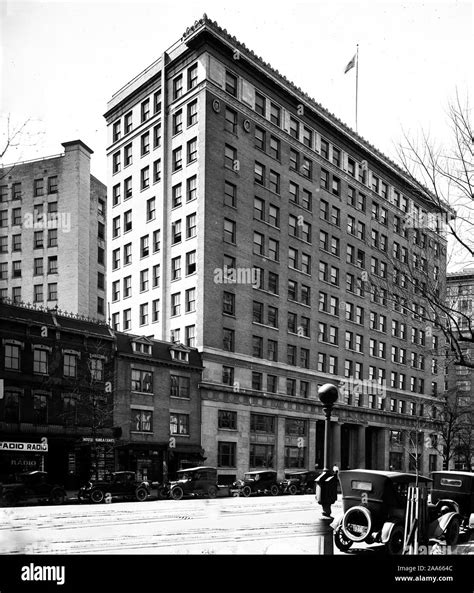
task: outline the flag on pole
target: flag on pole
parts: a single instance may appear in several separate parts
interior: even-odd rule
[[[350,60],[345,69],[344,73],[346,73],[352,69],[355,66],[356,62],[356,53],[351,60]]]

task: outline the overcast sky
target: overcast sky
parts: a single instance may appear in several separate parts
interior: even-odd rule
[[[15,151],[11,150],[3,159],[4,163],[56,154],[62,151],[61,142],[80,138],[94,150],[92,172],[106,183],[106,141],[104,113],[112,94],[152,62],[184,33],[186,28],[205,13],[348,125],[355,127],[355,69],[344,75],[344,70],[359,42],[359,133],[389,156],[394,156],[394,143],[401,139],[402,130],[414,133],[422,127],[443,140],[446,105],[457,89],[466,95],[473,80],[474,32],[472,3],[464,0],[424,1],[314,0],[310,2],[271,0],[222,0],[86,1],[1,0],[1,115],[11,114],[11,120],[18,124],[29,118],[35,119],[30,131],[40,132]],[[1,133],[6,130],[3,116]]]

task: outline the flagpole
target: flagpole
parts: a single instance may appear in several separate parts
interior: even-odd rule
[[[358,74],[359,52],[359,44],[357,44],[356,57],[356,97],[355,114],[356,130],[356,134],[358,131]]]

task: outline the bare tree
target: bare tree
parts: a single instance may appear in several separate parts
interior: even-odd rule
[[[15,164],[4,166],[2,163],[4,158],[8,157],[9,162],[22,160],[22,154],[21,150],[37,145],[44,132],[40,129],[35,129],[39,121],[29,118],[21,122],[15,122],[10,114],[0,116],[0,180],[11,174]]]

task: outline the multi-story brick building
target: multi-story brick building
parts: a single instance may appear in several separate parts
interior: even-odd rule
[[[114,467],[112,408],[112,389],[106,386],[112,381],[111,368],[114,345],[114,335],[106,323],[98,323],[76,315],[58,315],[54,310],[40,309],[1,302],[0,307],[0,327],[1,345],[0,368],[0,439],[2,446],[0,453],[0,482],[16,472],[44,468],[55,479],[65,483],[66,487],[76,487],[90,476],[95,465],[99,476]],[[30,452],[26,446],[24,450],[8,449],[3,442],[40,443],[43,438],[47,439],[48,447],[45,453]]]
[[[121,428],[121,437],[116,442],[118,468],[135,471],[140,478],[161,482],[166,476],[173,477],[178,469],[200,464],[203,460],[200,429],[201,424],[200,401],[198,387],[201,377],[202,368],[199,354],[196,349],[123,333],[116,333],[117,347],[115,362],[115,374],[116,390],[114,410],[114,425]]]
[[[458,340],[463,335],[472,336],[474,325],[474,268],[470,267],[456,273],[447,274],[447,305],[453,316],[459,329]],[[466,414],[460,418],[464,424],[472,423],[472,414],[474,403],[474,369],[468,367],[456,366],[450,358],[448,353],[446,384],[446,391],[449,398],[457,398],[459,412],[471,409],[471,415]],[[471,438],[467,435],[468,427],[460,429],[461,439],[454,443],[456,449],[451,462],[454,468],[470,471],[474,460],[474,433],[470,430]],[[462,342],[462,338],[460,342],[467,360],[472,361],[474,357],[474,344],[470,341]]]
[[[114,329],[145,333],[160,339],[174,339],[201,350],[205,368],[202,386],[202,442],[209,460],[229,480],[250,468],[273,467],[282,474],[285,469],[322,465],[322,412],[317,395],[318,385],[328,382],[350,383],[335,409],[333,428],[333,461],[343,467],[407,468],[410,464],[409,430],[431,433],[435,426],[420,419],[426,409],[436,404],[437,378],[432,376],[431,345],[438,339],[422,321],[419,297],[409,303],[403,268],[413,256],[424,272],[445,277],[445,241],[433,230],[406,229],[407,214],[413,210],[429,211],[435,207],[428,192],[416,184],[400,168],[205,16],[150,66],[112,96],[107,108],[110,223],[109,227],[111,318]],[[421,457],[423,472],[439,466],[436,450],[426,446]],[[361,380],[366,391],[358,393]]]
[[[200,356],[196,349],[113,331],[103,322],[88,320],[84,316],[59,314],[55,311],[2,302],[0,306],[0,481],[22,470],[45,468],[55,479],[63,482],[69,487],[76,487],[93,475],[103,477],[105,472],[120,469],[134,470],[141,477],[161,481],[166,473],[172,477],[178,469],[202,462],[200,401],[198,389],[202,368]],[[47,449],[40,449],[41,439],[47,439]]]
[[[0,296],[27,303],[33,303],[105,320],[106,286],[106,187],[90,173],[90,161],[92,150],[81,141],[63,142],[64,154],[0,167]]]

